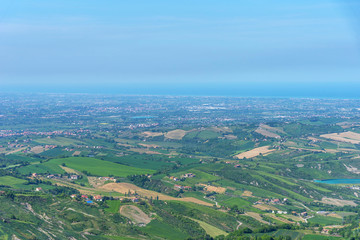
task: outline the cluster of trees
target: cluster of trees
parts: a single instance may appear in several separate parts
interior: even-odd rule
[[[261,236],[254,236],[249,234],[258,233],[269,233],[274,232],[281,229],[294,230],[298,229],[296,228],[298,227],[287,224],[282,224],[284,225],[272,226],[263,226],[259,228],[257,228],[253,230],[247,227],[237,230],[229,234],[228,236],[220,238],[220,239],[229,240],[239,240],[237,239],[244,240],[290,240],[293,239],[289,236],[285,236],[273,237],[265,234]]]
[[[167,186],[160,180],[152,179],[145,175],[131,175],[127,177],[131,181],[136,185],[140,187],[158,192],[165,193],[172,196],[177,197],[179,194],[179,192]]]

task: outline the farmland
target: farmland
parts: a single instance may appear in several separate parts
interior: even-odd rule
[[[106,161],[99,160],[94,158],[70,157],[71,158],[58,159],[54,159],[49,161],[47,165],[50,166],[59,166],[64,163],[68,167],[80,171],[86,171],[93,175],[98,176],[102,176],[113,175],[121,177],[134,174],[142,174],[151,173],[154,171],[150,170],[142,169],[119,164],[113,163]]]
[[[295,239],[314,239],[327,237],[331,239],[358,237],[358,211],[360,191],[356,181],[359,177],[359,153],[360,113],[357,118],[349,113],[347,124],[343,125],[344,120],[331,106],[340,105],[345,108],[351,103],[326,101],[314,104],[313,100],[287,100],[273,99],[273,104],[267,105],[268,100],[239,99],[181,98],[124,97],[121,101],[115,97],[71,96],[67,102],[60,95],[51,102],[37,102],[38,108],[50,113],[45,117],[41,117],[29,110],[26,118],[12,109],[23,111],[28,108],[6,108],[9,116],[18,116],[9,120],[1,119],[4,130],[0,130],[0,198],[2,205],[0,211],[4,213],[4,220],[0,222],[0,234],[30,238],[29,231],[40,236],[47,235],[34,226],[39,226],[48,234],[53,234],[63,239],[73,235],[80,239],[92,239],[204,239],[231,240],[239,238],[251,239],[270,236],[276,239],[285,236]],[[288,110],[279,113],[278,104],[286,105]],[[64,223],[62,232],[55,228],[60,222]],[[325,184],[330,181],[315,181],[333,179],[335,184]],[[59,102],[64,104],[55,109],[51,108]],[[212,107],[222,101],[222,108]],[[305,114],[300,105],[309,109]],[[344,181],[336,185],[336,178]],[[327,115],[319,118],[319,112]],[[30,230],[23,234],[22,229]],[[285,116],[279,120],[278,115]]]

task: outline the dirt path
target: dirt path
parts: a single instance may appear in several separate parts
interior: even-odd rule
[[[27,147],[22,147],[24,148],[20,148],[9,152],[4,155],[8,155],[19,152],[20,151],[27,149]]]
[[[243,223],[239,221],[237,221],[238,224],[236,230],[238,230]]]

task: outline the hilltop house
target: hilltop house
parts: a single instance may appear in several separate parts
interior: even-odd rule
[[[96,201],[101,201],[104,199],[99,195],[97,195],[92,198]]]

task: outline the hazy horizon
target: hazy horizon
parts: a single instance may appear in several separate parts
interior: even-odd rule
[[[360,37],[358,12],[360,5],[357,1],[320,0],[315,3],[309,0],[281,1],[229,1],[225,3],[214,1],[194,1],[171,2],[160,0],[149,1],[139,0],[129,2],[109,1],[105,2],[89,1],[44,1],[18,2],[5,0],[0,10],[0,92],[56,92],[169,95],[257,96],[339,98],[360,98],[356,90],[360,88]]]

